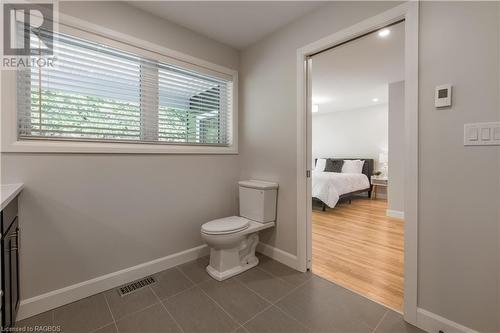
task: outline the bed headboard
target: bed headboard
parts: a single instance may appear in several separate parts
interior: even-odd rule
[[[364,160],[365,162],[363,166],[363,168],[362,173],[366,175],[370,181],[371,183],[371,177],[373,173],[374,169],[374,159],[358,158],[327,158],[327,160],[337,161],[350,160]]]

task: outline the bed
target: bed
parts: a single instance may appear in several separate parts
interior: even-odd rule
[[[327,207],[334,208],[339,201],[343,199],[351,200],[356,194],[367,193],[368,197],[371,197],[371,176],[373,172],[374,159],[350,158],[336,159],[328,158],[326,163],[337,163],[346,160],[360,160],[364,161],[362,173],[346,173],[327,171],[312,171],[312,195],[313,199],[322,203],[323,212]]]

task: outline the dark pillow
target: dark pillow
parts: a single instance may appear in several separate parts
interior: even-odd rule
[[[336,172],[340,173],[342,170],[342,168],[344,161],[342,160],[331,159],[327,159],[325,168],[325,172]]]

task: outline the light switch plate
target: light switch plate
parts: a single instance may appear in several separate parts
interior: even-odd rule
[[[500,122],[488,122],[484,123],[470,123],[464,125],[464,146],[487,145],[500,145]]]

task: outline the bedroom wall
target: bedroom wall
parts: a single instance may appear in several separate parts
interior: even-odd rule
[[[400,212],[404,214],[404,160],[405,156],[404,141],[405,136],[404,125],[404,81],[390,83],[388,87],[388,138],[388,173],[389,185],[387,189],[388,203],[388,209],[396,212]]]
[[[420,3],[420,40],[419,151],[420,159],[419,182],[419,240],[418,307],[481,332],[500,332],[499,284],[500,278],[500,185],[500,147],[463,147],[463,124],[467,122],[499,120],[499,6],[496,2],[424,2]],[[242,118],[240,124],[241,144],[241,176],[275,180],[280,183],[277,227],[271,234],[267,234],[265,241],[281,250],[295,254],[297,249],[296,214],[297,187],[295,170],[296,160],[296,49],[398,4],[392,3],[354,3],[336,2],[308,15],[280,30],[242,53],[240,65],[243,78],[240,85]],[[439,110],[434,109],[434,89],[437,84],[454,83],[454,105],[451,109]]]
[[[350,158],[354,157],[367,158],[371,158],[375,160],[375,170],[379,170],[378,160],[380,152],[388,150],[388,105],[378,105],[357,109],[323,113],[319,112],[312,115],[312,154],[313,158]]]
[[[195,247],[203,244],[200,235],[200,225],[209,220],[237,213],[238,155],[144,155],[122,154],[49,154],[3,153],[1,157],[1,183],[23,182],[26,186],[20,200],[20,218],[22,231],[21,272],[21,285],[22,299],[28,298]],[[178,51],[238,70],[239,55],[237,51],[123,3],[93,2],[63,2],[60,7],[62,12]]]
[[[375,171],[382,169],[378,162],[380,152],[387,151],[388,147],[388,104],[348,110],[344,110],[336,112],[315,113],[312,117],[312,158],[350,158],[354,157],[365,158],[371,158],[375,160]],[[377,198],[387,198],[387,189],[384,187],[378,187],[377,192]]]

